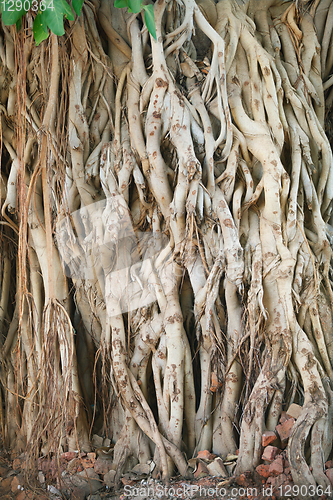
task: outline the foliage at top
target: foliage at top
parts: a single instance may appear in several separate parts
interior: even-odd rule
[[[137,14],[143,10],[144,10],[145,19],[145,23],[150,34],[156,39],[156,32],[154,12],[154,8],[152,4],[145,5],[142,0],[115,0],[114,7],[121,8],[127,8],[128,12]]]
[[[16,25],[20,30],[22,17],[26,15],[28,11],[36,13],[33,25],[33,30],[36,46],[49,37],[49,30],[56,35],[60,36],[65,33],[64,26],[64,18],[73,21],[75,17],[71,7],[66,0],[2,0],[0,3],[0,9],[2,20],[5,25]],[[72,6],[76,14],[80,15],[84,0],[72,0]]]
[[[72,21],[75,19],[72,8],[66,0],[2,0],[0,3],[0,11],[4,25],[16,25],[20,30],[22,17],[26,15],[29,10],[36,14],[34,19],[33,28],[34,38],[37,46],[49,36],[49,30],[56,35],[60,36],[65,33],[64,26],[64,17]],[[153,4],[144,5],[142,0],[115,0],[115,7],[120,8],[127,8],[128,12],[137,14],[144,9],[145,23],[150,34],[156,39],[156,34],[154,12]],[[80,15],[84,0],[72,0],[72,6],[76,14]]]

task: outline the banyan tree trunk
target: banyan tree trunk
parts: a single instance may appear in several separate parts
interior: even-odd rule
[[[323,465],[332,451],[333,301],[331,268],[333,228],[332,218],[333,180],[331,130],[333,46],[333,1],[233,0],[160,0],[154,3],[156,40],[149,34],[140,14],[131,14],[107,0],[86,0],[80,18],[66,24],[66,36],[53,36],[36,47],[32,38],[32,12],[27,13],[21,30],[1,26],[0,51],[1,171],[1,237],[0,296],[2,429],[6,446],[19,450],[27,445],[33,455],[69,449],[89,450],[93,433],[103,434],[115,443],[114,456],[119,475],[134,461],[145,462],[152,456],[165,480],[176,470],[187,475],[187,459],[206,448],[223,457],[240,450],[235,474],[254,469],[260,461],[262,432],[275,429],[282,411],[294,402],[303,407],[288,444],[288,457],[295,484],[329,486]]]

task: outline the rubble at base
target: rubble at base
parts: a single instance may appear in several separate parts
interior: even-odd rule
[[[56,458],[40,458],[37,462],[37,481],[27,484],[26,455],[23,454],[11,461],[0,456],[0,499],[34,500],[58,500],[65,498],[72,500],[101,500],[105,499],[118,500],[166,500],[172,498],[183,500],[198,498],[217,500],[255,500],[302,499],[301,491],[294,485],[287,454],[288,439],[292,434],[294,424],[300,413],[300,406],[293,404],[287,412],[283,412],[279,422],[274,431],[264,431],[262,437],[262,460],[253,472],[246,472],[237,477],[233,476],[238,454],[219,457],[207,450],[200,450],[196,457],[188,461],[191,479],[173,478],[168,485],[163,484],[152,460],[145,464],[138,464],[124,473],[120,479],[120,486],[115,484],[117,466],[112,461],[112,447],[108,439],[108,447],[96,447],[95,451],[90,453],[82,453],[70,451],[62,453]],[[317,494],[310,496],[317,500],[327,500],[333,496],[333,459],[326,461],[325,472],[332,485],[331,491],[322,491],[319,487]],[[94,442],[100,445],[104,441],[102,437],[94,436]]]

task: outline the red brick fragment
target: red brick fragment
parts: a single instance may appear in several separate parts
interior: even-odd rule
[[[326,469],[328,469],[333,468],[333,460],[330,460],[326,462],[325,465]]]
[[[59,462],[56,458],[51,460],[47,458],[43,459],[38,459],[38,470],[42,471],[46,476],[55,478],[56,477],[64,470],[66,469],[67,465],[67,461],[61,458],[60,458]]]
[[[268,478],[266,484],[268,485],[272,485],[273,491],[275,493],[277,493],[280,486],[285,486],[287,483],[287,477],[285,474],[281,474],[278,476],[272,476]]]
[[[283,459],[281,455],[280,455],[276,457],[276,458],[269,467],[269,469],[270,475],[274,476],[278,476],[283,473]]]
[[[271,486],[274,494],[270,497],[265,497],[265,500],[271,499],[275,498],[282,499],[287,498],[291,500],[296,500],[296,498],[290,496],[294,483],[287,478],[285,474],[281,474],[280,476],[272,477],[267,480],[266,484],[266,488]],[[301,497],[297,497],[297,500],[301,500]]]
[[[326,475],[330,481],[333,487],[333,468],[331,468],[327,470],[326,471],[325,473]]]
[[[280,451],[277,447],[271,446],[267,446],[264,450],[264,452],[261,459],[272,462]]]
[[[123,478],[122,476],[121,481],[125,486],[127,485],[128,486],[134,486],[137,482],[138,481],[128,479],[124,477]]]
[[[13,469],[16,470],[20,470],[22,466],[23,460],[19,458],[15,458],[17,459],[14,459],[13,464]]]
[[[33,492],[31,491],[27,491],[23,490],[19,492],[15,498],[17,499],[15,500],[33,500],[36,498]],[[49,498],[43,495],[42,496],[38,495],[38,499],[40,500],[44,500]]]
[[[10,488],[12,480],[12,476],[8,477],[2,480],[0,484],[1,485],[1,489],[4,491]]]
[[[64,460],[69,461],[78,456],[78,453],[73,451],[68,451],[61,454],[61,458],[66,459]]]
[[[199,451],[197,457],[198,458],[206,460],[214,460],[216,457],[217,456],[211,453],[207,450],[202,450],[204,451]]]
[[[209,475],[209,471],[203,462],[198,462],[197,467],[197,468],[194,473],[194,477],[197,479],[203,477],[207,475]]]
[[[0,478],[3,478],[7,473],[9,469],[7,468],[9,467],[1,466],[0,464]]]
[[[262,435],[262,443],[263,447],[265,447],[277,440],[277,437],[274,431],[265,431]]]
[[[20,490],[23,485],[23,479],[21,475],[19,474],[12,479],[11,484],[11,489],[12,493],[16,493]]]
[[[291,419],[289,418],[293,418],[289,416],[286,411],[282,411],[279,421],[281,424],[285,422],[285,421]]]
[[[236,483],[240,486],[247,486],[249,482],[249,480],[245,473],[241,473],[236,479]]]
[[[95,462],[94,465],[94,469],[97,474],[105,474],[109,472],[110,470],[114,470],[115,466],[110,460],[104,460],[98,457]]]
[[[36,498],[36,497],[33,491],[31,491],[21,490],[17,495],[15,498],[17,500],[35,500]],[[43,495],[38,494],[38,500],[47,500],[50,498]]]
[[[276,426],[276,430],[278,433],[282,442],[287,442],[292,432],[295,421],[295,418],[291,418]]]
[[[256,467],[256,469],[257,473],[261,476],[265,478],[268,478],[270,474],[269,471],[269,467],[271,466],[262,464]]]
[[[82,459],[80,464],[83,468],[84,469],[93,468],[95,463],[90,460],[86,458],[83,459]]]
[[[219,381],[216,373],[214,372],[212,372],[211,375],[211,384],[210,391],[212,392],[216,392],[222,385],[220,381]]]

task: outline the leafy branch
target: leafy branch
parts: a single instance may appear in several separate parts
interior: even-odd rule
[[[65,0],[2,0],[0,3],[0,10],[4,25],[16,25],[20,30],[22,17],[29,11],[35,12],[36,14],[33,25],[33,32],[35,41],[37,46],[44,40],[48,38],[49,34],[49,30],[56,35],[60,36],[65,33],[64,26],[64,18],[73,21],[75,17],[69,3]],[[76,14],[80,15],[84,0],[72,0],[72,6]]]
[[[114,6],[118,8],[127,8],[128,12],[136,14],[144,10],[144,15],[145,23],[149,32],[153,37],[156,41],[156,30],[154,12],[154,8],[152,4],[147,5],[143,4],[142,0],[115,0]]]

